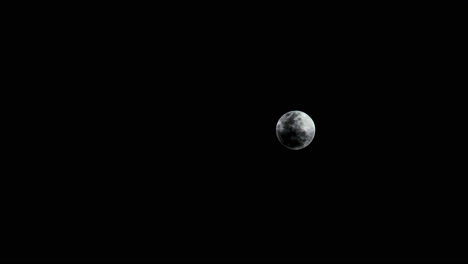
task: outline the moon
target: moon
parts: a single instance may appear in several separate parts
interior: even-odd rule
[[[299,150],[304,148],[308,146],[312,141],[315,135],[315,125],[312,119],[305,113],[301,111],[291,111],[284,114],[279,120],[276,126],[276,133],[278,139],[282,145],[289,149],[295,150]]]

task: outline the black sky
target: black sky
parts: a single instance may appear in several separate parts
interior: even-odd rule
[[[464,244],[457,235],[462,233],[460,209],[462,179],[454,165],[460,158],[450,153],[452,131],[459,131],[450,118],[460,111],[459,97],[446,89],[462,86],[456,77],[460,72],[459,35],[450,31],[454,24],[421,14],[384,12],[384,8],[353,9],[316,6],[301,10],[268,12],[261,10],[231,14],[227,12],[194,13],[183,8],[160,15],[139,9],[115,12],[109,7],[40,17],[42,23],[27,22],[23,26],[34,45],[24,44],[24,58],[35,71],[23,83],[38,88],[22,95],[27,108],[18,108],[24,139],[17,157],[24,161],[17,167],[23,180],[14,180],[21,192],[21,235],[15,236],[9,245],[13,250],[28,246],[31,257],[101,258],[194,258],[198,257],[243,258],[349,258],[458,257]],[[276,121],[290,110],[302,110],[314,119],[317,131],[313,142],[304,150],[292,151],[281,146],[275,135]]]

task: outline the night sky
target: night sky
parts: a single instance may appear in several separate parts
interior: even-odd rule
[[[97,258],[291,258],[301,259],[340,258],[397,258],[454,257],[464,247],[455,234],[460,233],[460,201],[466,198],[460,190],[462,183],[455,165],[460,157],[448,157],[454,123],[447,121],[445,113],[458,112],[461,107],[456,96],[440,88],[460,86],[455,77],[460,68],[450,33],[436,21],[415,18],[405,13],[397,19],[390,14],[351,13],[329,7],[321,11],[290,13],[287,17],[265,11],[262,16],[252,11],[241,16],[224,13],[188,16],[181,11],[167,16],[135,13],[126,16],[106,8],[81,14],[66,12],[43,24],[25,23],[31,40],[38,44],[24,56],[37,71],[22,82],[39,88],[22,95],[24,107],[16,110],[22,117],[20,135],[24,138],[17,154],[23,161],[17,167],[19,189],[17,202],[25,216],[19,217],[20,231],[9,243],[11,249],[30,248],[28,257]],[[316,136],[307,148],[296,151],[282,147],[276,136],[276,123],[283,114],[292,110],[304,111],[315,121]]]

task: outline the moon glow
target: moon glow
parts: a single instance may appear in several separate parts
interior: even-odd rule
[[[315,125],[312,119],[306,113],[299,111],[291,111],[284,114],[279,120],[276,127],[276,132],[278,139],[282,145],[288,148],[293,150],[297,150],[302,149],[308,146],[312,141],[315,135]]]

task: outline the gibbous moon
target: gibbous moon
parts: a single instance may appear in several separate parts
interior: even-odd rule
[[[302,149],[308,146],[312,141],[315,135],[315,125],[313,121],[306,113],[299,111],[291,111],[284,114],[279,120],[276,127],[276,132],[278,139],[282,145],[288,148],[293,150],[297,150]]]

